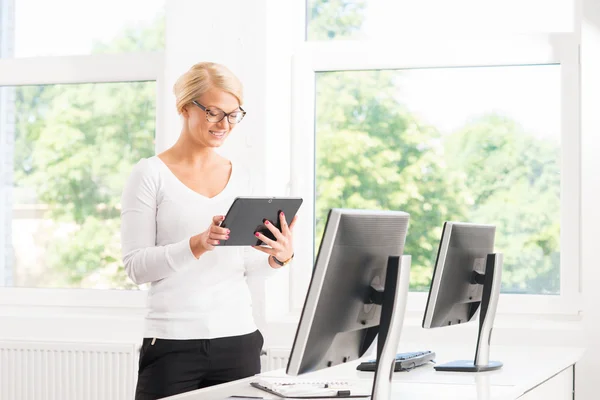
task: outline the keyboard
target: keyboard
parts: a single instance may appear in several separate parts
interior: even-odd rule
[[[396,356],[396,361],[394,371],[396,372],[403,371],[407,371],[431,362],[435,362],[435,353],[431,351],[420,351],[416,352],[398,353]],[[357,370],[364,371],[375,371],[376,365],[376,360],[369,360],[358,365]]]
[[[249,384],[254,387],[283,398],[316,398],[357,397],[367,397],[371,395],[371,389],[370,385],[362,385],[347,381],[337,381],[331,380],[323,381],[309,380],[293,378],[265,378],[258,378]]]

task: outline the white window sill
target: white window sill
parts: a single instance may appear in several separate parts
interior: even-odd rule
[[[582,302],[580,294],[574,297],[551,296],[541,295],[527,295],[501,294],[498,307],[496,320],[512,319],[525,321],[529,320],[533,317],[534,320],[541,319],[545,320],[566,321],[580,320],[582,312]],[[427,303],[427,293],[421,292],[409,292],[406,308],[406,313],[407,317],[420,315],[421,319]],[[275,322],[298,323],[301,313],[301,309],[296,309],[284,314],[275,316],[267,319],[267,322]]]
[[[585,343],[586,337],[582,319],[580,316],[575,317],[553,316],[541,314],[535,315],[514,315],[498,315],[495,320],[492,338],[492,352],[494,346],[518,344],[524,346],[568,346],[574,343]],[[465,346],[474,350],[477,338],[478,318],[471,322],[450,327],[431,329],[422,328],[422,314],[407,313],[402,330],[400,348],[410,345],[420,347],[406,350],[410,351],[424,349],[430,349],[434,350],[440,346]],[[267,323],[267,336],[271,347],[291,349],[299,321],[299,315],[287,315]]]
[[[99,289],[64,289],[0,287],[0,306],[8,306],[23,307],[27,306],[36,307],[95,308],[142,309],[146,309],[146,302],[147,292],[140,290],[121,290]]]

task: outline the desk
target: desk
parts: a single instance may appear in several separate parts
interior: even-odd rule
[[[405,400],[427,399],[496,400],[560,400],[573,399],[574,366],[583,356],[584,350],[580,348],[516,347],[491,346],[490,359],[502,361],[504,365],[501,370],[481,373],[436,372],[432,365],[423,366],[409,372],[395,372],[392,387],[393,398]],[[231,395],[242,395],[262,397],[266,399],[279,399],[248,384],[257,378],[249,378],[169,397],[168,400],[204,400],[223,399]],[[342,365],[303,375],[302,378],[318,380],[343,380],[355,382],[361,385],[371,386],[373,373],[357,371],[358,360]],[[468,359],[473,351],[463,348],[435,349],[438,364],[457,359]],[[278,377],[285,376],[284,370],[265,372],[262,377],[274,376]],[[412,349],[426,349],[421,346]]]

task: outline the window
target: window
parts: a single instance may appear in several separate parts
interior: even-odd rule
[[[329,207],[402,210],[412,215],[405,251],[412,256],[411,291],[428,291],[443,222],[449,220],[497,225],[496,249],[504,253],[503,293],[560,294],[560,208],[561,74],[559,65],[321,72],[316,75],[316,240],[318,247]]]
[[[305,229],[299,224],[296,237],[308,237],[296,245],[298,263],[312,263],[312,259],[302,259],[305,251],[314,257],[323,227],[325,210],[332,206],[403,209],[412,213],[406,252],[412,255],[411,284],[407,310],[421,316],[444,220],[469,220],[493,223],[497,226],[496,248],[506,254],[499,313],[576,314],[580,309],[580,221],[579,45],[575,23],[575,2],[568,0],[556,2],[495,2],[483,4],[468,0],[452,3],[434,0],[394,3],[378,0],[306,0],[306,40],[294,55],[292,110],[291,194],[305,197],[303,218],[314,218],[314,225]],[[311,275],[295,269],[291,272],[292,310],[299,311]]]
[[[11,147],[5,148],[5,154],[12,155],[12,175],[12,195],[8,197],[12,206],[12,214],[7,214],[10,233],[5,248],[4,285],[26,287],[135,288],[126,275],[122,266],[120,248],[120,198],[122,187],[133,165],[140,159],[154,154],[155,119],[155,82],[123,82],[93,84],[23,86],[3,89],[3,98],[12,99],[5,103],[14,113],[14,124],[4,124]]]
[[[573,35],[564,35],[509,38],[396,42],[391,43],[347,42],[309,42],[295,55],[292,115],[292,194],[304,197],[304,218],[314,218],[315,224],[306,232],[299,224],[297,237],[313,238],[297,244],[297,262],[312,264],[312,259],[302,259],[304,253],[315,254],[328,207],[337,207],[407,210],[412,215],[405,254],[412,254],[410,310],[422,313],[443,224],[447,219],[497,225],[496,248],[504,253],[503,296],[499,312],[575,313],[579,308],[579,156],[578,45]],[[311,276],[295,269],[291,278],[295,286],[305,289]],[[302,289],[293,289],[292,301],[296,310],[302,308]]]
[[[104,53],[119,53],[133,51],[155,51],[164,49],[164,0],[130,0],[126,1],[110,0],[101,2],[85,0],[57,0],[53,1],[37,0],[0,0],[0,9],[12,19],[12,24],[7,22],[7,27],[15,27],[8,32],[7,28],[3,33],[9,38],[6,49],[12,50],[2,54],[2,58],[99,54]]]
[[[4,190],[0,199],[0,290],[0,304],[28,304],[132,307],[143,306],[145,294],[138,291],[70,290],[74,288],[87,289],[135,289],[122,267],[120,249],[120,198],[123,185],[133,165],[141,158],[153,155],[157,144],[164,142],[162,89],[164,34],[164,0],[95,3],[87,1],[60,0],[52,3],[30,0],[0,0],[0,178]]]

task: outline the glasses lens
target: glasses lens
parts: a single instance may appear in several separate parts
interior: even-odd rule
[[[244,116],[243,112],[236,112],[229,114],[228,119],[230,123],[238,123],[242,120]]]
[[[217,122],[221,121],[224,117],[225,114],[222,110],[218,109],[208,109],[207,112],[207,120],[210,122]]]

